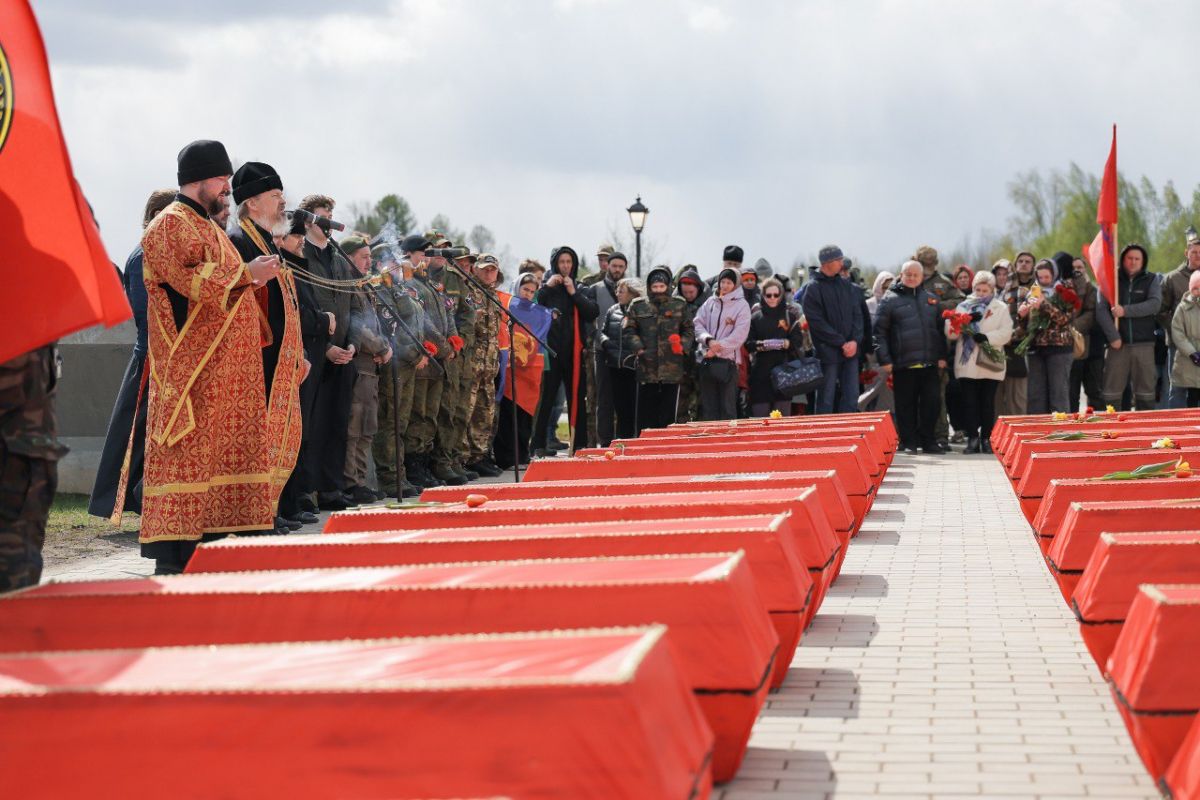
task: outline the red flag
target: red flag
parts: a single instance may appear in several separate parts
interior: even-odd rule
[[[1101,292],[1111,305],[1117,304],[1116,241],[1118,214],[1118,190],[1116,156],[1116,128],[1114,124],[1112,144],[1103,175],[1098,204],[1097,220],[1100,230],[1091,245],[1084,248],[1084,257],[1091,266]]]
[[[4,287],[0,318],[0,362],[97,323],[112,326],[130,318],[131,312],[116,271],[106,254],[93,218],[73,174],[54,103],[46,54],[38,26],[27,0],[6,0],[0,4],[0,221],[0,277]]]

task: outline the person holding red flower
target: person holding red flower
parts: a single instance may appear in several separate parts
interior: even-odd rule
[[[1154,354],[1157,316],[1162,309],[1163,286],[1162,277],[1148,271],[1149,255],[1145,248],[1136,243],[1130,243],[1121,250],[1117,290],[1119,303],[1113,307],[1104,296],[1097,297],[1096,320],[1109,343],[1105,366],[1103,396],[1105,403],[1119,407],[1126,388],[1131,386],[1136,408],[1142,410],[1155,408],[1157,373]]]
[[[959,387],[963,407],[964,429],[967,440],[965,454],[992,453],[989,441],[996,416],[995,401],[996,391],[1006,372],[1005,345],[1012,339],[1013,325],[1006,303],[997,295],[995,275],[981,270],[972,278],[971,293],[955,310],[945,324],[947,339],[956,343],[952,360],[953,368]]]
[[[1028,372],[1027,397],[1027,414],[1037,414],[1071,411],[1074,407],[1069,398],[1069,379],[1073,359],[1074,337],[1072,323],[1082,307],[1082,302],[1072,287],[1072,275],[1059,275],[1059,267],[1051,259],[1042,259],[1035,265],[1035,284],[1031,287],[1025,300],[1018,306],[1016,336],[1020,341],[1014,353],[1027,356]]]
[[[753,311],[746,346],[751,355],[751,366],[749,374],[749,398],[751,417],[767,417],[773,409],[790,416],[792,406],[791,397],[779,396],[771,381],[771,372],[775,367],[803,356],[811,346],[800,307],[786,301],[781,282],[772,276],[761,285],[761,304]]]
[[[647,297],[633,299],[625,313],[623,337],[625,349],[636,356],[638,388],[637,410],[637,430],[664,427],[676,422],[679,386],[684,374],[687,359],[694,349],[695,338],[692,309],[684,299],[670,294],[672,275],[669,267],[661,265],[653,268],[647,274]]]

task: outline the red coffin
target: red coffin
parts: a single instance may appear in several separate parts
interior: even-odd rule
[[[1036,534],[1052,537],[1056,534],[1071,503],[1078,502],[1100,502],[1120,499],[1132,503],[1172,499],[1200,499],[1200,476],[1189,478],[1177,478],[1131,481],[1100,481],[1085,479],[1052,480],[1032,524]]]
[[[353,567],[553,558],[566,558],[744,551],[761,600],[781,642],[771,685],[777,688],[785,678],[804,626],[815,608],[810,575],[796,555],[788,514],[741,517],[679,519],[657,521],[651,530],[634,530],[625,522],[577,523],[354,534],[295,534],[285,537],[232,537],[200,546],[188,564],[187,573],[326,567]]]
[[[1134,503],[1121,502],[1079,503],[1072,504],[1057,535],[1051,538],[1040,537],[1040,541],[1049,543],[1046,552],[1046,561],[1056,579],[1066,602],[1070,604],[1075,588],[1097,545],[1101,532],[1119,533],[1144,531],[1148,529],[1182,531],[1200,531],[1200,502],[1166,500]]]
[[[1194,465],[1200,463],[1200,448],[1183,448],[1168,450],[1145,450],[1123,453],[1048,454],[1044,455],[1035,454],[1030,460],[1029,465],[1017,484],[1017,492],[1022,511],[1030,522],[1035,519],[1042,499],[1049,487],[1050,481],[1056,479],[1071,479],[1099,477],[1114,471],[1128,471],[1142,466],[1180,458]]]
[[[1071,604],[1079,622],[1082,638],[1102,672],[1122,629],[1129,608],[1141,584],[1200,583],[1200,533],[1164,531],[1129,533],[1102,533],[1073,594]]]
[[[767,487],[779,489],[797,489],[812,485],[816,489],[821,506],[834,529],[841,533],[855,533],[863,520],[856,518],[847,500],[842,484],[835,471],[827,470],[822,472],[810,471],[767,473],[744,473],[609,479],[605,480],[529,481],[481,486],[448,486],[425,489],[421,495],[422,502],[464,502],[469,495],[482,495],[491,500],[539,499],[553,497],[607,496],[611,497],[658,492],[680,493],[756,489]]]
[[[1200,682],[1197,678],[1200,661],[1200,585],[1143,585],[1131,605],[1123,631],[1108,662],[1108,680],[1134,744],[1146,767],[1156,781],[1160,780],[1200,710]]]
[[[1177,800],[1200,800],[1200,716],[1198,716],[1178,750],[1160,785],[1163,796]]]
[[[857,516],[866,516],[878,485],[871,480],[870,471],[873,467],[866,463],[865,448],[850,446],[833,448],[779,450],[742,455],[734,452],[717,457],[710,455],[618,456],[610,460],[606,458],[536,459],[527,468],[524,480],[532,481],[585,480],[605,480],[613,478],[628,478],[707,475],[718,469],[731,473],[748,472],[777,472],[807,470],[834,470],[845,487],[848,499]]]
[[[1012,465],[1007,471],[1011,479],[1021,476],[1027,467],[1031,454],[1101,453],[1108,451],[1137,448],[1150,449],[1155,442],[1165,437],[1172,439],[1173,443],[1182,448],[1188,447],[1195,448],[1200,447],[1200,433],[1179,434],[1179,425],[1170,427],[1171,434],[1165,431],[1147,434],[1133,434],[1119,433],[1118,438],[1109,440],[1095,439],[1072,441],[1046,441],[1039,439],[1030,439],[1019,443],[1009,452],[1013,454]]]
[[[661,625],[651,629],[559,632],[554,633],[30,654],[0,658],[0,748],[5,764],[5,795],[12,797],[374,797],[409,798],[485,796],[672,797],[708,796],[712,734],[679,672]]]
[[[1034,432],[1047,433],[1057,430],[1096,430],[1113,429],[1118,430],[1122,427],[1136,427],[1165,422],[1176,424],[1200,424],[1200,411],[1188,409],[1136,412],[1122,412],[1118,414],[1100,414],[1092,415],[1103,418],[1095,422],[1084,423],[1054,420],[1048,415],[1033,415],[1021,417],[1001,417],[993,428],[992,441],[994,451],[1000,456],[1006,455],[1012,444],[1014,434],[1018,432]]]
[[[708,423],[703,427],[674,427],[650,429],[642,432],[638,439],[614,439],[613,446],[628,445],[633,442],[656,443],[735,435],[773,438],[777,441],[787,440],[801,441],[810,436],[829,436],[843,434],[864,434],[873,450],[884,453],[889,464],[896,450],[895,427],[881,423],[865,423],[843,424],[824,422],[811,423],[793,422],[778,424],[780,420],[756,420],[757,424],[732,426],[727,423]]]
[[[820,506],[816,490],[810,486],[799,489],[761,489],[699,493],[628,495],[616,502],[606,497],[575,497],[488,501],[474,509],[461,504],[403,509],[374,507],[334,513],[326,521],[324,532],[332,533],[602,521],[624,521],[635,527],[640,523],[676,518],[703,516],[739,516],[767,513],[791,512],[790,528],[795,538],[796,553],[812,574],[818,605],[837,574],[849,538],[834,531]]]
[[[52,584],[0,597],[0,645],[5,651],[82,649],[375,638],[665,624],[683,676],[694,692],[715,735],[714,780],[730,780],[739,766],[754,721],[764,700],[778,641],[741,553],[505,562],[364,568],[197,574],[128,580]]]
[[[829,433],[818,435],[806,435],[794,439],[785,436],[773,435],[764,439],[745,434],[724,435],[719,437],[701,437],[681,439],[632,440],[633,444],[625,446],[614,445],[609,448],[590,448],[577,451],[576,457],[601,457],[610,451],[616,454],[645,456],[683,454],[721,454],[732,452],[745,454],[776,450],[788,447],[814,447],[858,445],[865,448],[872,466],[871,477],[880,479],[890,462],[883,452],[872,448],[866,437],[860,433]]]

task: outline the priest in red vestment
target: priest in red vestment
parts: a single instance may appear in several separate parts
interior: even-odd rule
[[[233,169],[222,143],[197,140],[179,152],[178,177],[180,188],[175,200],[144,230],[144,280],[148,296],[148,408],[141,534],[142,554],[157,559],[157,575],[182,571],[198,542],[234,533],[273,533],[277,503],[296,460],[300,427],[297,401],[266,403],[262,350],[273,338],[255,290],[278,278],[280,265],[277,254],[263,255],[245,263],[223,230],[210,218],[227,207]],[[305,363],[296,336],[281,343],[274,383],[294,395]]]

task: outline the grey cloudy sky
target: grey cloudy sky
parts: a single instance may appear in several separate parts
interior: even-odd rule
[[[873,265],[896,265],[923,241],[947,248],[982,227],[1001,228],[1012,211],[1004,185],[1019,170],[1080,165],[1100,172],[1112,122],[1119,124],[1121,169],[1189,191],[1200,179],[1194,144],[1200,116],[1194,97],[1200,5],[1193,2],[828,0],[787,2],[714,0],[310,0],[174,3],[140,0],[33,0],[49,49],[58,104],[74,166],[97,213],[110,254],[119,263],[137,240],[142,205],[150,189],[173,184],[176,152],[193,138],[221,138],[235,159],[268,161],[280,171],[290,198],[322,191],[345,205],[396,191],[409,199],[421,223],[442,212],[461,228],[484,222],[516,257],[543,257],[564,242],[591,253],[613,227],[629,231],[624,209],[639,192],[651,211],[646,233],[672,267],[691,261],[712,275],[728,242],[782,267],[832,241]]]

